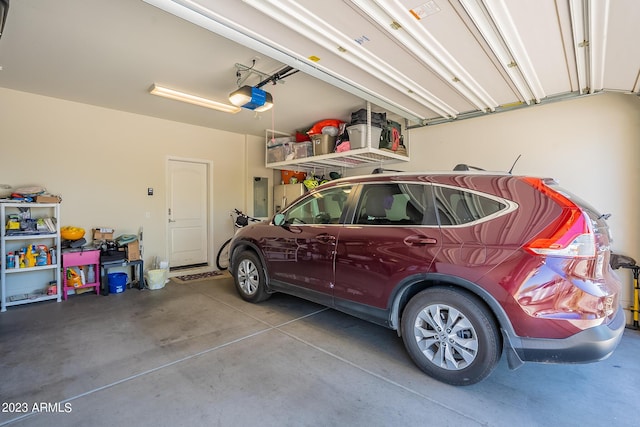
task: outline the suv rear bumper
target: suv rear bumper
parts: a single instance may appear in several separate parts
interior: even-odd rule
[[[619,307],[614,318],[610,323],[597,326],[563,339],[548,339],[513,337],[508,337],[509,344],[521,362],[560,363],[585,363],[594,362],[605,359],[611,355],[622,338],[626,321],[623,308]],[[518,363],[513,364],[511,359],[509,364],[512,368],[517,367]]]

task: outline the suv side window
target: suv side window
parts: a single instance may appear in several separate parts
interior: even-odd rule
[[[285,222],[289,224],[339,224],[349,193],[351,190],[352,186],[339,186],[316,192],[312,197],[307,197],[285,211]]]
[[[433,190],[441,225],[458,225],[470,223],[500,212],[508,207],[506,204],[498,200],[475,193],[456,188],[434,185]]]
[[[364,184],[361,195],[356,217],[356,224],[379,225],[401,225],[405,226],[418,225],[437,225],[430,185],[424,184],[391,183]]]

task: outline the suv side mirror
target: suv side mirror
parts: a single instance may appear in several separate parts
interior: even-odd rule
[[[273,224],[277,226],[281,226],[285,224],[285,215],[281,213],[279,213],[274,216]]]

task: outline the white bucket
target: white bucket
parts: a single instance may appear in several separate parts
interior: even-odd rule
[[[154,269],[147,271],[147,285],[148,289],[154,290],[163,288],[167,281],[167,269]]]

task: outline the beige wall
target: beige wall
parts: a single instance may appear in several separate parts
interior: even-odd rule
[[[245,182],[247,164],[247,138],[242,135],[158,119],[0,88],[0,183],[18,186],[35,184],[45,186],[48,191],[62,195],[61,215],[62,225],[75,225],[89,230],[97,225],[116,228],[116,235],[137,232],[140,226],[144,227],[145,259],[151,260],[154,255],[166,260],[166,164],[168,158],[198,159],[211,161],[213,165],[213,226],[214,250],[234,232],[227,212],[234,207],[245,209],[247,194]],[[147,196],[147,187],[154,187],[154,196]]]

